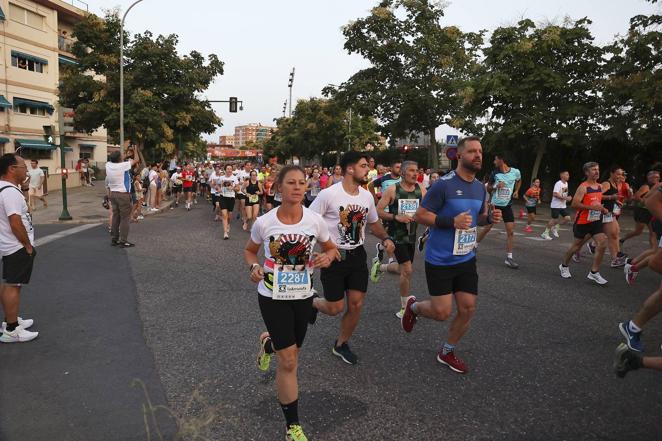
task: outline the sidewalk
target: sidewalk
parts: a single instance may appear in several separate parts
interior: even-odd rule
[[[62,194],[60,190],[49,192],[46,198],[49,207],[44,207],[40,200],[35,201],[36,210],[32,214],[34,224],[51,224],[55,223],[64,224],[74,224],[107,223],[109,216],[109,211],[102,207],[103,196],[106,194],[103,182],[99,182],[93,187],[76,187],[71,189],[67,189],[68,211],[72,218],[70,221],[58,221],[62,211]],[[143,213],[144,216],[155,214],[169,208],[172,200],[164,200],[161,205],[161,210],[158,212],[150,212],[144,208]]]

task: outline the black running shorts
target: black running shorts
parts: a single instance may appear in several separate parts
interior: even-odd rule
[[[173,193],[178,194],[176,193],[181,193],[183,188],[182,187],[181,185],[173,185],[172,189]]]
[[[597,221],[585,224],[579,224],[575,223],[573,226],[573,234],[576,239],[584,239],[588,235],[594,236],[598,234],[603,233],[603,225],[602,220]]]
[[[652,221],[652,216],[650,212],[646,208],[640,207],[635,207],[634,210],[634,218],[635,222],[639,223],[648,224]]]
[[[527,213],[532,214],[537,214],[536,206],[526,206],[526,209]]]
[[[230,212],[234,210],[235,198],[229,197],[225,197],[221,196],[220,199],[220,206],[221,210],[226,210],[230,211]]]
[[[262,317],[271,338],[275,350],[281,350],[296,344],[297,347],[301,347],[304,341],[312,311],[313,296],[302,300],[277,300],[258,294],[259,305]]]
[[[354,290],[362,292],[367,292],[368,284],[368,278],[367,255],[364,248],[361,246],[351,251],[339,250],[344,259],[340,261],[335,261],[327,268],[322,268],[320,274],[321,282],[323,286],[324,296],[326,300],[331,302],[338,301],[343,299],[347,290]]]
[[[425,270],[428,289],[430,296],[438,296],[449,295],[458,292],[465,292],[476,295],[478,294],[478,275],[476,267],[476,259],[474,258],[469,261],[454,265],[446,266],[438,266],[425,262]]]
[[[551,217],[556,220],[560,216],[564,218],[569,217],[569,213],[568,213],[566,208],[551,208]]]
[[[190,193],[194,192],[194,187],[192,186],[190,187],[184,187],[183,190],[184,193]]]
[[[396,261],[400,264],[407,262],[412,262],[412,264],[414,260],[415,248],[415,244],[395,244],[395,255]]]
[[[29,283],[33,267],[34,259],[36,255],[36,250],[33,246],[33,253],[29,255],[26,249],[22,248],[12,254],[2,257],[3,269],[2,279],[4,283],[11,285],[24,285]]]
[[[494,207],[500,210],[501,210],[502,216],[502,221],[505,223],[513,223],[514,221],[514,215],[512,210],[512,206],[508,205],[509,206],[496,206]]]

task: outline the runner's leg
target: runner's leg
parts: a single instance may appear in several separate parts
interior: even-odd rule
[[[353,290],[347,290],[347,308],[340,325],[340,333],[336,345],[339,346],[349,341],[359,322],[361,310],[365,299],[366,293],[364,292]]]

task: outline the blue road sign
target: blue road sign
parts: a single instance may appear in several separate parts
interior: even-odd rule
[[[458,135],[447,135],[446,138],[446,145],[450,146],[454,146],[454,147],[458,145],[459,137]]]

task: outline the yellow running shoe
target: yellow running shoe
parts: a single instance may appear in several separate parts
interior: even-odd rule
[[[257,357],[257,362],[258,368],[262,371],[266,371],[269,369],[270,363],[272,357],[272,353],[267,353],[266,345],[271,345],[271,340],[270,336],[268,332],[264,332],[260,335],[259,344],[259,351]]]
[[[288,430],[286,432],[286,436],[285,441],[308,441],[303,431],[301,426],[297,424],[294,424],[289,426]]]

